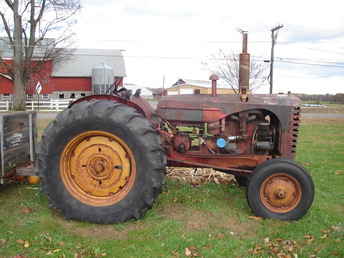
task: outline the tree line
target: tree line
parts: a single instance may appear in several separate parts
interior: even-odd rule
[[[296,94],[297,96],[301,98],[302,101],[311,102],[315,102],[313,103],[319,104],[323,102],[325,102],[337,104],[344,104],[344,93],[339,93],[335,94]]]

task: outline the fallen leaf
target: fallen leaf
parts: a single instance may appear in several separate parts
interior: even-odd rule
[[[267,238],[264,238],[264,241],[266,244],[269,243],[269,237],[265,237]]]
[[[276,247],[274,247],[270,250],[275,254],[277,254],[279,251],[280,250]]]
[[[50,255],[61,251],[61,249],[56,249],[52,250],[51,249],[48,253],[47,251],[47,255]]]
[[[185,255],[187,256],[191,256],[192,254],[191,250],[189,248],[185,248]]]
[[[24,248],[29,248],[30,246],[29,241],[24,241]]]
[[[29,214],[33,212],[34,211],[30,208],[28,207],[24,207],[21,209],[21,213],[24,214]]]
[[[339,170],[335,171],[335,174],[338,175],[344,175],[344,170]]]
[[[342,231],[343,229],[343,227],[337,226],[331,226],[332,230],[337,231]]]
[[[179,257],[181,256],[179,255],[178,251],[174,250],[173,252],[172,250],[172,254],[173,256],[178,258]]]
[[[262,247],[257,244],[254,249],[252,249],[250,250],[252,254],[258,254],[262,251]]]
[[[310,243],[311,242],[314,240],[314,236],[310,235],[305,235],[304,237],[307,241],[308,242]]]
[[[325,234],[321,236],[320,239],[323,239],[328,238],[328,234]]]
[[[4,239],[0,239],[0,245],[2,245],[6,243],[7,241]]]
[[[216,235],[216,238],[218,239],[222,239],[226,236],[222,233],[220,233]]]
[[[278,253],[277,256],[279,258],[287,258],[287,255],[282,252],[280,253]]]
[[[248,216],[248,218],[254,220],[258,221],[262,220],[262,217],[252,216]]]
[[[21,239],[19,239],[15,241],[17,242],[16,243],[24,245],[22,244],[25,244],[25,241]]]

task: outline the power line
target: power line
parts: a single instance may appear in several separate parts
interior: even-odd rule
[[[98,54],[78,54],[68,53],[63,56],[87,56],[92,57],[96,56],[101,57],[124,58],[150,59],[155,59],[178,60],[199,60],[220,61],[224,61],[228,59],[224,58],[215,58],[196,56],[146,56],[124,55],[120,55]],[[344,68],[344,63],[340,62],[321,60],[316,60],[301,58],[293,58],[279,57],[275,57],[274,62],[291,63],[289,64],[305,65],[318,66],[327,67]],[[266,58],[260,56],[253,56],[251,57],[257,61],[265,62]],[[6,58],[11,58],[9,57],[3,57]]]
[[[320,49],[312,48],[308,48],[310,47],[306,48],[307,49],[314,51],[321,52],[330,53],[344,55],[344,52],[329,50]]]
[[[310,63],[300,62],[290,61],[280,60],[276,60],[276,62],[288,63],[290,64],[307,65],[312,66],[329,67],[340,68],[344,68],[344,65],[339,65],[323,64]]]

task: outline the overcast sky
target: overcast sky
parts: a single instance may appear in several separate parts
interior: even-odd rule
[[[201,63],[222,48],[227,53],[240,53],[241,37],[236,28],[241,28],[249,32],[249,51],[253,57],[262,60],[270,58],[271,35],[270,29],[279,24],[285,25],[278,35],[278,43],[275,48],[274,92],[319,93],[331,93],[344,92],[344,3],[340,1],[277,1],[247,1],[214,0],[210,1],[192,0],[175,0],[171,1],[159,0],[81,0],[83,6],[76,28],[79,48],[111,48],[124,50],[127,73],[126,82],[148,87],[161,87],[164,75],[166,79],[166,86],[171,86],[178,78],[208,80],[210,73]],[[258,91],[268,93],[268,84]]]

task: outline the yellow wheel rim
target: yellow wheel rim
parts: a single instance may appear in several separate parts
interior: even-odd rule
[[[260,189],[260,198],[262,202],[266,208],[273,212],[280,213],[285,213],[290,211],[296,208],[300,202],[302,197],[302,189],[300,183],[293,177],[285,173],[277,173],[279,174],[274,174],[265,179]]]
[[[134,183],[136,175],[136,166],[133,154],[128,145],[116,136],[110,133],[102,131],[88,131],[78,135],[68,142],[63,151],[60,160],[60,175],[62,180],[70,194],[80,201],[88,205],[97,206],[106,206],[114,204],[122,199],[128,194]]]

